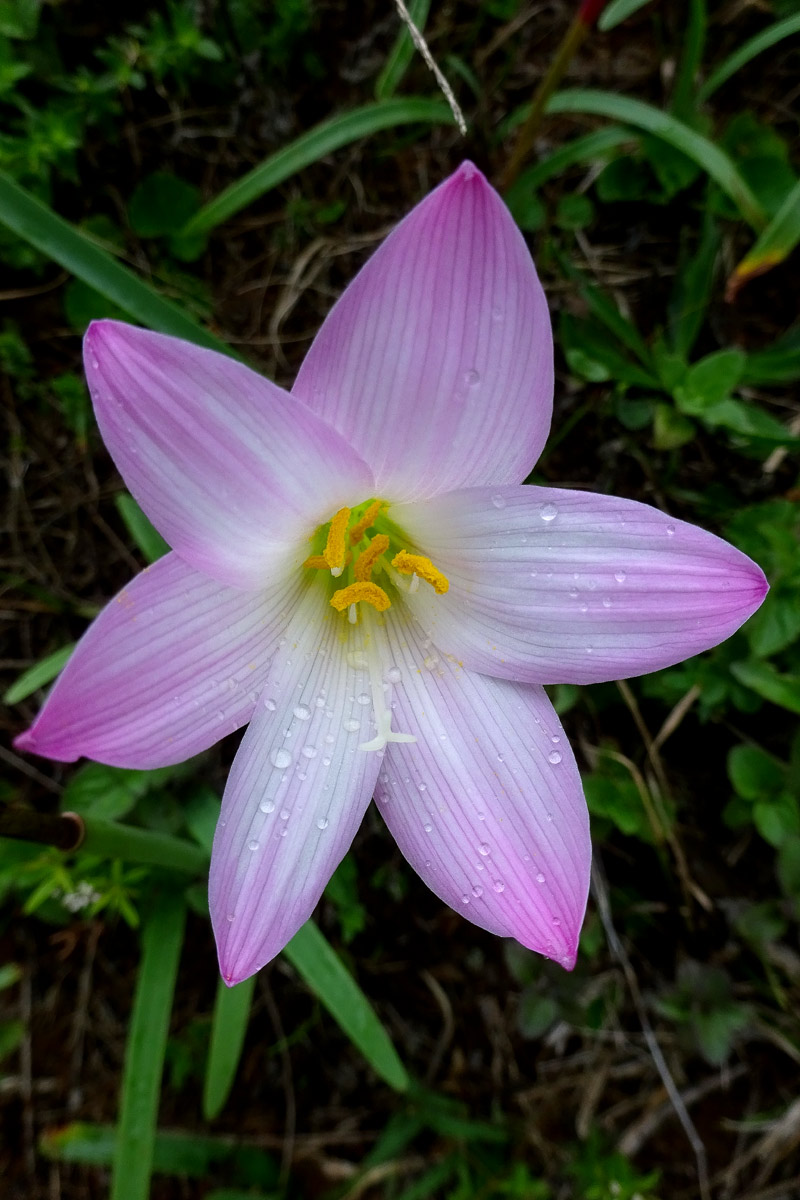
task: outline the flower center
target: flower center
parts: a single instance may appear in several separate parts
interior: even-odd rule
[[[357,627],[361,648],[358,652],[360,663],[368,670],[376,733],[375,737],[358,747],[363,751],[383,750],[389,742],[415,742],[414,735],[392,730],[391,686],[383,677],[381,648],[387,636],[379,615],[390,608],[394,593],[414,593],[424,580],[440,596],[449,590],[449,581],[429,559],[402,546],[400,533],[386,515],[387,502],[374,498],[352,509],[345,507],[336,512],[328,523],[317,530],[312,539],[316,551],[305,560],[303,567],[327,572],[343,584],[332,592],[329,602],[336,611],[347,614],[349,624]],[[373,573],[380,574],[382,585],[374,581]]]
[[[440,596],[449,590],[449,581],[427,557],[409,551],[399,544],[398,532],[385,515],[386,502],[374,498],[353,509],[344,507],[336,512],[327,525],[320,528],[314,536],[322,552],[310,555],[302,565],[307,568],[330,571],[331,576],[338,578],[344,576],[343,586],[334,591],[330,599],[331,606],[339,612],[347,611],[350,624],[357,624],[359,617],[358,604],[367,604],[378,612],[385,612],[393,603],[386,588],[372,579],[373,571],[386,574],[386,583],[401,591],[415,592],[423,579]]]

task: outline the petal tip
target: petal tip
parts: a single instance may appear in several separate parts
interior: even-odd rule
[[[12,744],[14,749],[26,753],[36,753],[36,739],[31,729],[27,729],[14,738]]]

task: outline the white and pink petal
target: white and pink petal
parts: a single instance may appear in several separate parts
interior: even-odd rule
[[[271,657],[308,582],[286,576],[262,593],[247,593],[225,586],[194,570],[172,552],[135,577],[102,611],[83,636],[31,727],[15,740],[16,748],[68,763],[82,756],[123,768],[152,768],[183,761],[245,724],[251,718]]]
[[[372,473],[339,434],[277,386],[235,360],[186,342],[114,321],[102,321],[91,324],[84,343],[86,373],[102,437],[132,494],[171,546],[192,565],[224,583],[245,588],[267,586],[276,572],[306,556],[308,536],[341,506],[373,495]]]
[[[437,654],[412,623],[396,613],[386,624],[392,654],[393,710],[398,726],[416,736],[415,745],[389,745],[376,787],[378,807],[404,855],[433,892],[468,920],[494,933],[509,937],[572,968],[588,892],[591,853],[587,810],[576,763],[557,716],[543,689],[480,676]]]
[[[332,874],[352,842],[370,800],[382,755],[358,748],[373,735],[370,691],[356,651],[357,637],[343,638],[343,618],[329,607],[327,590],[314,586],[307,591],[275,655],[254,714],[235,759],[227,782],[213,848],[209,886],[210,905],[222,975],[230,985],[244,979],[274,957],[310,916]]]
[[[476,484],[521,482],[538,458],[549,430],[552,410],[553,358],[551,327],[545,298],[526,244],[502,200],[472,163],[465,163],[404,218],[355,277],[321,327],[298,374],[292,393],[339,431],[374,470],[378,495],[410,500]]]
[[[474,671],[530,683],[591,683],[637,675],[667,667],[725,640],[759,607],[768,588],[763,572],[751,559],[717,536],[636,501],[579,491],[525,486],[457,491],[422,504],[393,506],[389,515],[450,580],[450,591],[440,597],[424,586],[406,599],[416,618],[438,647]]]

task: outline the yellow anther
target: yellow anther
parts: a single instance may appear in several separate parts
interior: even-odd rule
[[[352,604],[363,601],[369,604],[378,611],[382,612],[388,609],[391,603],[389,597],[383,589],[371,581],[359,581],[335,592],[331,598],[330,603],[336,610],[342,612]]]
[[[374,522],[384,503],[382,500],[375,500],[367,509],[359,520],[350,531],[350,538],[351,544],[356,545],[362,538],[367,530]]]
[[[365,582],[370,580],[372,570],[380,556],[389,548],[389,536],[382,534],[377,534],[370,541],[369,545],[357,558],[354,565],[354,573],[357,581]]]
[[[342,570],[345,564],[346,533],[352,510],[348,507],[343,507],[331,519],[325,548],[323,552],[323,556],[328,567],[332,570]]]
[[[402,574],[416,575],[430,584],[438,595],[447,593],[449,589],[449,581],[433,564],[427,557],[410,553],[402,549],[392,560],[392,566]]]
[[[329,569],[328,563],[324,555],[311,555],[306,559],[302,565],[306,568],[311,568],[323,570]]]

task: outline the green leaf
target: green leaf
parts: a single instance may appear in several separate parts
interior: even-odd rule
[[[767,794],[779,792],[785,786],[786,768],[760,747],[752,745],[739,744],[730,751],[727,762],[728,775],[737,793],[745,799],[755,801]]]
[[[704,416],[707,411],[729,396],[740,382],[746,361],[744,353],[736,348],[712,353],[689,368],[680,385],[674,389],[675,400],[681,411],[690,416]]]
[[[111,1200],[148,1200],[153,1163],[162,1073],[176,977],[183,940],[186,912],[183,896],[167,892],[160,895],[144,925],[142,939],[142,958],[135,993],[124,1064],[118,1132],[112,1166]]]
[[[762,698],[794,713],[800,715],[800,675],[780,674],[770,663],[754,660],[731,664],[731,671],[737,680],[751,689]]]
[[[359,1048],[378,1075],[395,1090],[406,1091],[410,1082],[406,1071],[384,1028],[364,994],[327,941],[313,922],[307,922],[285,947],[284,954],[355,1045]]]
[[[594,206],[587,196],[575,193],[567,193],[559,198],[556,208],[555,223],[561,228],[567,230],[580,230],[591,224],[595,214]]]
[[[22,1020],[14,1019],[0,1021],[0,1062],[11,1053],[16,1050],[25,1035],[26,1027]]]
[[[792,383],[800,379],[800,323],[789,329],[767,348],[748,354],[742,383],[755,385]]]
[[[773,799],[758,800],[753,806],[753,821],[760,835],[773,847],[778,848],[790,837],[800,836],[800,808],[796,799],[788,794],[784,793]]]
[[[229,1096],[240,1060],[248,1025],[256,977],[255,975],[233,987],[229,988],[222,979],[218,980],[208,1057],[204,1079],[203,1098],[203,1114],[206,1120],[214,1120],[222,1110]]]
[[[22,970],[17,963],[7,963],[0,966],[0,991],[16,984],[22,977]]]
[[[765,272],[785,260],[800,240],[800,179],[784,198],[785,199],[773,218],[757,239],[752,248],[736,267],[729,280],[726,295],[730,298],[734,298],[740,287],[750,279]]]
[[[169,551],[170,547],[150,522],[130,493],[121,492],[115,498],[115,504],[130,536],[148,563],[152,564]]]
[[[170,301],[113,258],[111,254],[82,232],[51,211],[48,207],[0,171],[0,223],[114,303],[129,316],[150,328],[229,354],[231,350]]]
[[[700,103],[705,102],[724,83],[745,64],[764,51],[785,38],[800,31],[800,12],[773,24],[743,43],[711,73],[698,92],[697,98]]]
[[[656,405],[653,424],[652,444],[656,450],[665,451],[675,449],[692,441],[697,432],[693,423],[685,416],[680,413],[670,404],[663,403]]]
[[[411,123],[453,124],[454,119],[448,106],[439,100],[415,97],[389,99],[365,105],[348,113],[340,114],[319,124],[276,153],[224,190],[193,217],[182,230],[184,237],[209,232],[295,173],[346,145],[384,129]]]
[[[191,875],[206,875],[208,870],[208,853],[193,843],[167,835],[91,817],[86,820],[86,831],[82,849],[104,858],[118,858],[123,860],[163,867],[168,870]]]
[[[71,279],[63,290],[62,301],[65,316],[70,326],[78,333],[82,335],[93,320],[106,319],[122,319],[125,315],[125,310],[96,289],[86,284],[80,279]]]
[[[649,104],[629,97],[592,89],[571,89],[557,92],[548,101],[547,111],[551,113],[588,113],[627,123],[652,134],[686,155],[698,164],[734,202],[745,220],[759,231],[767,224],[767,217],[761,205],[730,158],[716,145],[676,118]]]
[[[133,770],[108,766],[100,763],[90,762],[81,767],[70,779],[63,793],[62,802],[64,809],[74,811],[86,818],[95,818],[112,821],[128,814],[142,797],[152,790],[160,788],[172,777],[183,772],[182,764],[150,770]]]
[[[790,646],[800,637],[800,606],[795,585],[783,585],[782,581],[778,581],[767,596],[758,611],[750,618],[745,628],[745,633],[754,656],[758,658],[768,658]]]
[[[75,647],[75,643],[70,643],[47,656],[22,673],[6,691],[3,696],[4,703],[9,705],[18,703],[28,697],[39,688],[52,681],[64,667]]]
[[[609,126],[566,142],[536,164],[521,172],[517,182],[533,193],[544,183],[562,173],[571,166],[588,162],[603,161],[609,157],[609,152],[624,146],[635,146],[638,142],[637,135],[629,129],[619,126]],[[505,198],[514,190],[515,184]]]
[[[36,37],[42,4],[42,0],[1,0],[0,5],[0,36],[12,39],[31,40]]]
[[[530,989],[525,989],[520,996],[517,1018],[517,1025],[522,1036],[528,1038],[537,1038],[543,1035],[559,1016],[559,1009],[557,1003],[551,996],[538,994]]]
[[[597,28],[602,32],[607,32],[611,30],[652,1],[653,0],[611,0],[598,19]]]
[[[169,172],[160,171],[147,176],[138,184],[129,201],[128,214],[131,226],[138,236],[146,238],[164,237],[178,233],[199,208],[199,193],[197,188]]]
[[[398,36],[376,81],[374,94],[377,101],[387,100],[395,94],[408,68],[416,50],[412,37],[407,25],[404,21]],[[410,0],[407,9],[414,25],[422,33],[426,23],[430,6],[430,0]]]
[[[706,210],[699,242],[689,246],[686,240],[682,241],[681,254],[669,305],[669,334],[673,349],[684,360],[688,360],[706,316],[714,285],[715,266],[720,244],[720,233],[710,213]]]

